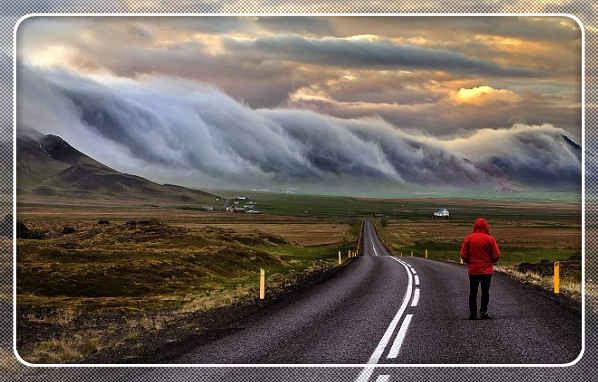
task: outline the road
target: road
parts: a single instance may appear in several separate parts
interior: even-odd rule
[[[547,297],[545,293],[498,273],[493,276],[489,311],[495,319],[482,321],[469,321],[467,303],[468,286],[466,269],[463,265],[410,257],[392,257],[380,241],[372,224],[367,221],[364,225],[362,254],[328,280],[305,290],[291,301],[283,301],[258,314],[238,322],[219,338],[197,346],[179,358],[169,361],[178,364],[438,364],[490,364],[566,363],[574,360],[581,351],[581,315]],[[385,381],[384,368],[355,368],[355,381]],[[185,369],[171,369],[173,374],[183,374]]]

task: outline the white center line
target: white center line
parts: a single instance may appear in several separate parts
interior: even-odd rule
[[[418,303],[420,295],[420,288],[415,288],[414,293],[413,299],[411,305],[411,307],[416,307]]]
[[[377,379],[376,378],[376,382],[388,382],[390,378],[390,375],[379,375]]]
[[[375,246],[372,242],[372,246],[375,256],[379,256],[378,255],[376,251]]]
[[[419,286],[420,283],[419,278],[416,274],[415,277],[415,285],[418,286]]]
[[[388,358],[396,358],[400,351],[401,346],[405,337],[410,323],[413,316],[413,314],[407,314],[403,322],[392,346],[387,357]]]
[[[379,360],[382,356],[391,338],[393,333],[409,303],[413,288],[412,281],[412,275],[405,263],[391,256],[390,258],[400,263],[406,270],[408,277],[407,289],[403,298],[402,304],[387,328],[383,336],[368,361],[368,364],[377,364]],[[355,381],[358,382],[367,382],[373,373],[375,368],[366,366],[361,372]]]

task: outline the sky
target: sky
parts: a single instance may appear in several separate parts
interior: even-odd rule
[[[156,181],[211,188],[291,189],[307,192],[345,192],[389,194],[439,188],[509,191],[578,189],[581,176],[580,150],[576,143],[581,140],[580,31],[574,20],[563,17],[38,17],[25,20],[18,30],[18,126],[60,135],[75,147],[115,169],[144,176]]]

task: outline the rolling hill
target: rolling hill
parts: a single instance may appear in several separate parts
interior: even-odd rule
[[[138,176],[117,171],[97,161],[74,148],[66,141],[55,135],[45,135],[31,129],[19,129],[17,136],[17,192],[19,196],[33,196],[42,197],[103,199],[176,202],[191,203],[212,203],[217,196],[206,192],[168,184],[159,184]]]

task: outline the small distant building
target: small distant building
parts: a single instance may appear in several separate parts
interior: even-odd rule
[[[205,206],[201,206],[200,209],[204,211],[210,211],[208,212],[214,211],[214,207],[209,205],[203,205]]]
[[[433,213],[433,215],[436,219],[436,217],[443,218],[447,218],[449,217],[449,213],[448,209],[445,208],[441,208]]]
[[[246,211],[246,213],[251,214],[260,214],[263,212],[254,209],[250,209]]]
[[[384,213],[376,212],[375,214],[374,212],[374,217],[384,217]]]

